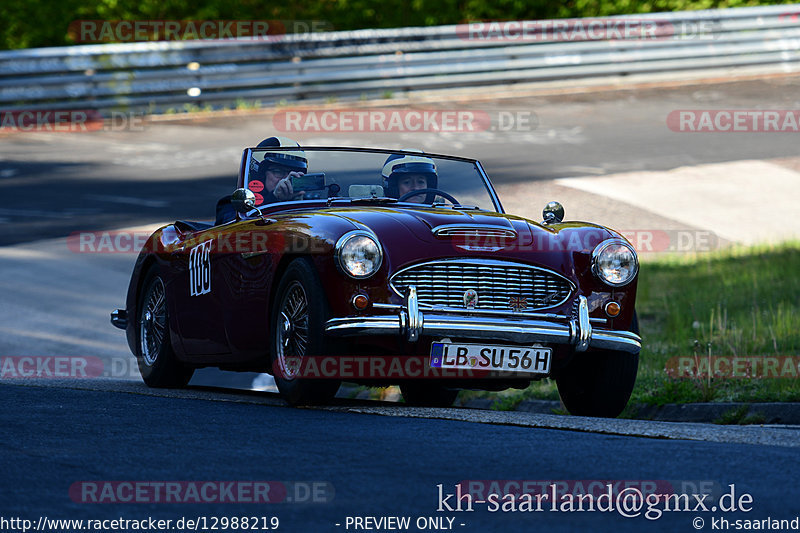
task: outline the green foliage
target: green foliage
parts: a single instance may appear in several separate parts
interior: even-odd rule
[[[292,2],[268,2],[244,0],[235,3],[224,0],[202,0],[195,2],[183,0],[42,0],[33,3],[29,0],[4,0],[0,18],[0,49],[15,49],[76,44],[69,34],[68,26],[71,21],[86,20],[242,20],[322,21],[328,29],[341,30],[455,24],[484,20],[510,20],[605,16],[620,14],[764,5],[789,2],[746,0],[568,0],[561,3],[542,0],[329,0],[299,0]]]

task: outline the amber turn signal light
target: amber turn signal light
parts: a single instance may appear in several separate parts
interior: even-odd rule
[[[621,310],[621,306],[617,302],[611,301],[613,302],[608,302],[605,306],[605,311],[608,316],[613,317],[618,316]]]
[[[355,309],[361,311],[367,308],[369,304],[369,299],[366,295],[358,294],[353,297],[352,301],[352,305],[353,305]]]

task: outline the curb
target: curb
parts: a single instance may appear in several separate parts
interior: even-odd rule
[[[721,424],[767,424],[800,425],[800,403],[792,402],[783,403],[775,402],[756,403],[734,402],[712,403],[667,404],[660,406],[637,405],[636,418],[647,420],[693,422],[711,422]]]
[[[721,425],[800,425],[800,402],[765,402],[761,403],[735,402],[714,402],[708,403],[666,404],[662,405],[635,404],[629,405],[622,418],[627,419],[672,422],[711,423]],[[538,414],[569,416],[560,401],[527,399],[506,412],[522,412]],[[497,402],[495,398],[474,398],[464,402],[456,400],[454,407],[477,410],[492,411]],[[354,386],[343,385],[340,389],[338,397],[360,400],[375,400],[374,392],[369,389],[360,390]],[[380,400],[394,403],[401,400],[400,390],[396,390]]]
[[[756,403],[734,402],[711,403],[666,404],[659,406],[643,404],[636,404],[629,410],[627,418],[661,421],[730,424],[761,424],[800,425],[800,402],[774,402]],[[565,412],[560,401],[534,400],[524,400],[517,405],[514,411],[544,414],[557,414]],[[496,401],[488,398],[478,398],[460,404],[464,408],[490,410]]]

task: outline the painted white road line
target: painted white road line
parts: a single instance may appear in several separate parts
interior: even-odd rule
[[[632,172],[606,176],[579,177],[555,180],[556,184],[611,198],[668,218],[712,231],[724,239],[745,244],[755,244],[761,242],[776,242],[800,237],[800,173],[766,161],[739,161],[734,162],[683,167],[667,171]]]

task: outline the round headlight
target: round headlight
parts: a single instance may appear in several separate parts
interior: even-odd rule
[[[638,258],[631,245],[619,239],[612,239],[600,243],[594,250],[592,256],[592,271],[602,281],[611,286],[617,287],[625,285],[632,281],[638,272]]]
[[[382,261],[382,250],[375,237],[366,231],[354,231],[346,234],[340,238],[336,245],[336,255],[338,263],[343,272],[352,277],[358,279],[370,277],[380,268]]]

